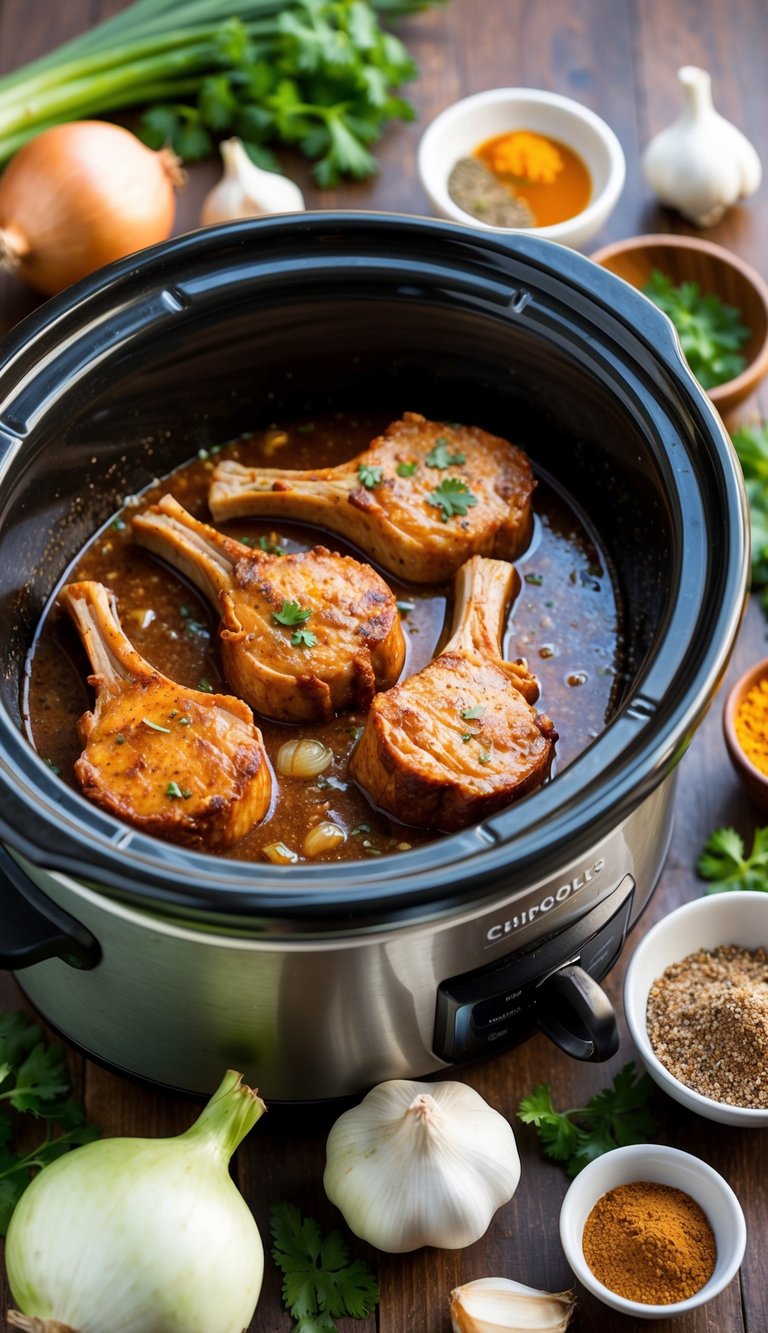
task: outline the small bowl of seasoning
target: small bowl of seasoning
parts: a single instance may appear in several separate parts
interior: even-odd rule
[[[716,1297],[735,1277],[744,1256],[747,1226],[738,1199],[726,1181],[709,1165],[691,1154],[663,1145],[636,1144],[616,1149],[593,1160],[575,1177],[563,1201],[560,1217],[560,1235],[565,1255],[577,1279],[590,1292],[609,1307],[639,1319],[656,1320],[686,1313]]]
[[[745,1128],[768,1127],[768,894],[757,891],[736,891],[702,897],[679,907],[655,925],[634,948],[624,982],[624,1010],[630,1033],[650,1077],[674,1100],[707,1119]]]
[[[574,100],[539,89],[505,88],[482,91],[450,105],[431,122],[422,138],[418,154],[418,170],[423,187],[437,216],[488,230],[506,232],[523,230],[577,248],[583,248],[605,223],[619,199],[625,180],[625,157],[616,135],[598,115]]]
[[[752,266],[728,249],[704,238],[661,234],[647,234],[623,239],[601,248],[590,256],[594,261],[639,290],[666,312],[675,326],[691,368],[720,414],[725,417],[755,392],[768,372],[768,284]]]
[[[723,710],[723,732],[727,750],[734,768],[749,795],[762,810],[768,810],[768,659],[764,659],[751,667],[736,681],[727,694]]]

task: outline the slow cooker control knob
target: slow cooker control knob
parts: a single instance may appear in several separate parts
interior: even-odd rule
[[[569,963],[553,972],[540,984],[537,1010],[539,1028],[562,1050],[575,1058],[585,1061],[605,1061],[618,1051],[620,1039],[615,1013],[609,999],[598,983],[579,964]]]

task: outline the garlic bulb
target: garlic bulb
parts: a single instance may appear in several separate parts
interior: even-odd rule
[[[642,163],[646,178],[661,202],[676,209],[697,227],[708,227],[716,224],[731,205],[756,191],[762,179],[762,166],[756,150],[743,133],[719,114],[712,104],[710,73],[694,66],[685,66],[677,71],[685,96],[684,110],[677,120],[651,140],[644,153]]]
[[[224,165],[222,179],[207,195],[203,202],[200,217],[200,226],[269,214],[302,211],[306,208],[302,192],[294,182],[279,173],[263,170],[251,161],[240,139],[234,137],[221,142],[220,149]]]
[[[452,1322],[453,1333],[521,1333],[528,1330],[537,1330],[541,1333],[564,1333],[570,1320],[575,1302],[571,1292],[552,1293],[535,1289],[505,1278],[489,1277],[470,1282],[451,1291],[449,1312]]]
[[[324,1186],[329,1199],[339,1208],[352,1232],[381,1250],[397,1254],[428,1245],[450,1249],[465,1247],[483,1236],[495,1211],[512,1197],[520,1179],[520,1163],[512,1126],[468,1085],[450,1081],[429,1084],[396,1079],[376,1086],[357,1106],[342,1114],[332,1127],[327,1141]]]

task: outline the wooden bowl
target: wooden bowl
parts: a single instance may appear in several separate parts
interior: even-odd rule
[[[590,256],[594,261],[637,288],[642,290],[655,270],[662,271],[675,285],[687,281],[696,281],[703,293],[714,293],[726,304],[736,307],[751,335],[740,351],[748,364],[740,375],[707,391],[709,398],[723,417],[752,394],[768,371],[768,285],[750,265],[727,249],[702,239],[684,236],[648,234],[626,239],[601,248]]]
[[[768,810],[768,777],[747,756],[737,738],[735,720],[741,702],[750,691],[764,681],[768,684],[768,657],[753,665],[736,681],[727,694],[723,708],[723,732],[727,750],[734,768],[749,796],[763,810]]]

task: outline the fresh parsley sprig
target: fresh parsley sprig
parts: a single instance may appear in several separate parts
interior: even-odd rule
[[[655,1122],[647,1106],[654,1086],[647,1073],[638,1074],[634,1062],[629,1062],[616,1075],[611,1085],[591,1097],[585,1106],[559,1112],[553,1107],[551,1090],[548,1084],[539,1085],[520,1104],[517,1115],[524,1123],[536,1126],[544,1153],[553,1159],[562,1162],[569,1176],[574,1176],[593,1159],[619,1146],[648,1141],[655,1131]]]
[[[768,612],[768,424],[741,427],[733,432],[732,441],[741,465],[749,504],[751,539],[751,580],[753,589],[763,589],[763,607]]]
[[[297,626],[290,639],[292,646],[311,647],[315,645],[318,637],[310,630],[303,628],[304,624],[313,613],[312,608],[302,608],[296,600],[285,600],[280,611],[271,613],[273,620],[281,625],[289,627]]]
[[[711,893],[745,890],[768,892],[768,827],[757,828],[754,834],[751,851],[746,856],[744,839],[732,828],[724,827],[715,830],[707,840],[697,861],[697,871],[701,878],[709,881],[706,892]]]
[[[654,270],[643,291],[672,321],[679,335],[682,348],[691,370],[704,388],[709,389],[740,374],[746,363],[739,350],[749,337],[749,329],[742,323],[740,310],[725,303],[714,293],[703,294],[698,283],[689,281],[676,285],[662,272]]]
[[[430,494],[427,498],[427,503],[440,509],[442,521],[445,522],[454,515],[465,516],[470,508],[478,504],[477,498],[465,483],[458,478],[447,477]]]
[[[334,1319],[346,1316],[364,1318],[371,1314],[379,1299],[378,1285],[364,1261],[350,1258],[349,1247],[337,1230],[324,1235],[315,1219],[303,1216],[298,1208],[288,1203],[273,1205],[270,1214],[270,1227],[273,1240],[272,1256],[283,1274],[282,1292],[284,1304],[296,1321],[293,1333],[331,1333],[338,1328]]]
[[[99,1129],[86,1123],[83,1106],[70,1097],[70,1086],[64,1051],[59,1045],[46,1045],[40,1027],[18,1012],[0,1013],[0,1234],[5,1235],[14,1207],[35,1173],[74,1146],[99,1138]],[[18,1153],[15,1148],[16,1129],[21,1127],[21,1116],[26,1113],[42,1123],[42,1133],[30,1147],[25,1126],[25,1149]]]

